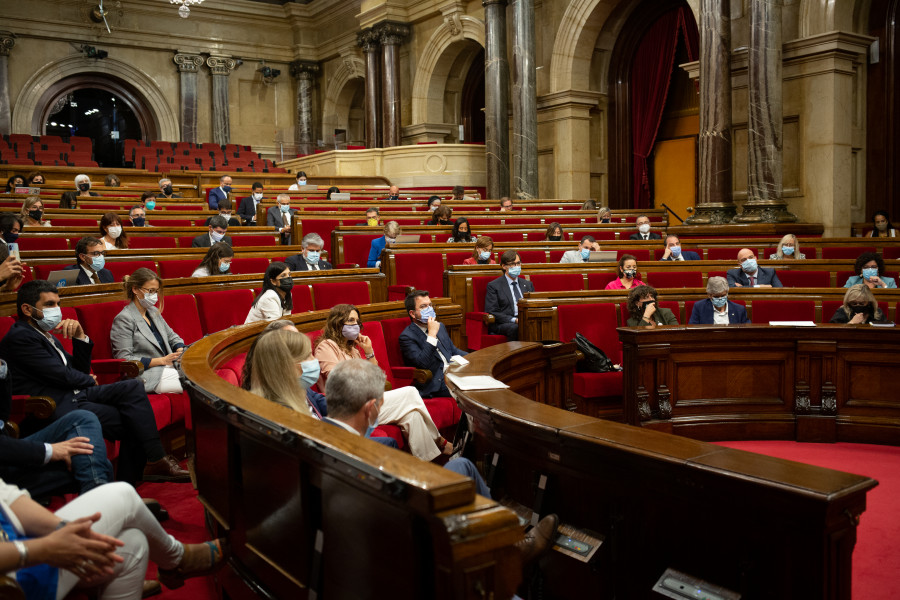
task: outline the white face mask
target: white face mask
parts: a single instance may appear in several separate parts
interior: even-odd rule
[[[158,300],[158,293],[153,293],[151,294],[147,294],[142,298],[139,301],[144,308],[149,308],[155,306]]]
[[[650,230],[650,225],[646,223],[642,224],[638,227],[640,233],[645,234],[647,234]]]
[[[110,226],[107,231],[108,235],[113,239],[119,238],[122,232],[122,226]]]
[[[254,200],[258,202],[262,200],[263,194],[261,193],[253,193],[252,196]]]

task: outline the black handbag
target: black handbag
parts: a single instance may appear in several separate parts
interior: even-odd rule
[[[576,364],[576,372],[583,373],[604,373],[618,370],[607,356],[604,351],[596,346],[580,333],[576,333],[575,340],[578,349],[585,357]]]

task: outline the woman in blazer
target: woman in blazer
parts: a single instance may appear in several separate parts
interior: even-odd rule
[[[110,334],[110,340],[114,357],[118,359],[137,360],[143,363],[144,371],[141,377],[148,393],[179,393],[183,391],[174,363],[179,360],[185,345],[182,339],[169,327],[156,306],[162,282],[156,273],[146,268],[140,268],[124,282],[126,295],[130,303],[114,318]]]

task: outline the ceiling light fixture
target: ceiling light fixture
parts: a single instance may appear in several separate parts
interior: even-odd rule
[[[183,18],[188,18],[190,14],[190,6],[199,5],[204,0],[170,0],[171,4],[179,5],[178,11],[179,15]]]

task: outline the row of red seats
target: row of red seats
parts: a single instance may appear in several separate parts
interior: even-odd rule
[[[18,240],[19,248],[24,251],[41,250],[73,250],[81,236],[70,238],[23,234]],[[158,237],[150,236],[130,236],[129,241],[129,248],[140,249],[169,248],[190,248],[193,240],[196,236]],[[254,247],[265,246],[269,247],[278,245],[274,235],[236,235],[231,237],[234,247]]]
[[[93,142],[91,138],[78,136],[74,136],[64,139],[60,136],[52,135],[33,136],[26,134],[9,134],[0,137],[0,149],[9,148],[27,151],[38,150],[47,150],[59,147],[68,151],[72,150],[77,152],[88,153],[93,152]]]
[[[32,136],[24,134],[11,134],[0,139],[0,162],[17,165],[72,166],[98,167],[94,160],[92,142],[90,138],[73,136],[65,141],[59,136],[52,135],[40,136]]]

